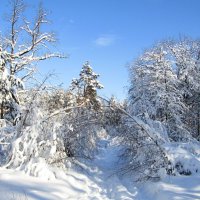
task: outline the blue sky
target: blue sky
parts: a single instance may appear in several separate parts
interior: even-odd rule
[[[163,39],[172,38],[177,38],[185,35],[197,39],[200,34],[199,22],[200,22],[200,0],[106,0],[43,0],[43,5],[50,13],[49,18],[52,22],[48,29],[52,30],[56,33],[58,40],[56,49],[65,54],[69,54],[69,58],[61,60],[53,60],[39,64],[39,69],[43,74],[54,71],[58,77],[54,80],[57,84],[63,82],[66,89],[72,78],[78,77],[79,72],[84,62],[89,60],[95,72],[101,74],[100,81],[105,87],[101,94],[108,97],[113,94],[120,99],[126,98],[126,86],[128,86],[128,71],[126,66],[138,56],[142,53],[145,48],[151,47],[154,43]],[[40,1],[36,0],[31,1],[25,0],[29,7],[29,11],[34,13],[37,6]],[[7,0],[3,0],[0,10],[0,14],[6,12],[6,6]]]

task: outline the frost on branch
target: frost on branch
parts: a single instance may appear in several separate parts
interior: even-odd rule
[[[10,16],[8,20],[8,26],[12,28],[10,28],[10,34],[2,35],[1,41],[3,42],[2,49],[6,51],[10,58],[8,62],[7,68],[10,75],[16,75],[20,76],[22,80],[26,80],[31,77],[35,70],[35,66],[37,62],[51,58],[58,57],[60,58],[63,57],[60,53],[51,53],[50,48],[51,44],[55,43],[55,37],[53,33],[47,32],[42,31],[44,26],[48,24],[47,14],[40,5],[35,18],[36,19],[31,22],[23,16],[25,6],[22,0],[12,0],[11,3],[11,11]]]

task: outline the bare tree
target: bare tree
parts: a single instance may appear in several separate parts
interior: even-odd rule
[[[44,32],[44,26],[49,22],[47,18],[47,14],[42,7],[40,3],[35,19],[30,22],[29,20],[24,17],[25,4],[24,4],[23,0],[12,0],[10,3],[11,11],[8,17],[8,22],[9,32],[4,36],[0,35],[1,46],[0,47],[1,60],[0,67],[0,73],[4,77],[5,81],[1,81],[1,93],[2,99],[10,99],[8,103],[1,101],[1,118],[4,118],[5,112],[5,106],[6,104],[9,112],[13,109],[13,105],[19,103],[17,96],[17,91],[22,85],[21,83],[30,79],[35,71],[37,63],[43,60],[46,60],[52,58],[61,58],[65,57],[59,53],[55,53],[50,51],[50,45],[56,43],[55,35],[50,32]],[[8,105],[11,99],[13,101],[12,106]],[[9,98],[6,98],[6,94],[10,96]]]
[[[33,63],[37,63],[39,61],[57,57],[64,57],[59,53],[51,53],[49,50],[49,45],[56,42],[55,35],[52,33],[47,32],[43,32],[43,26],[49,23],[47,18],[47,14],[42,7],[42,5],[40,4],[34,21],[30,22],[25,18],[24,19],[23,14],[25,7],[23,0],[11,0],[11,12],[10,16],[8,20],[10,29],[9,32],[10,32],[7,36],[2,39],[3,43],[3,48],[9,56],[8,63],[7,67],[9,70],[10,75],[15,75],[21,72],[26,71],[28,73],[23,73],[22,80],[26,79],[31,76],[34,71]],[[23,38],[27,39],[25,42]]]

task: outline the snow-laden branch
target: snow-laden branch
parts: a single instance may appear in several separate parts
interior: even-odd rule
[[[159,145],[159,141],[162,141],[164,144],[165,140],[163,138],[159,137],[160,138],[156,138],[154,137],[160,135],[158,134],[154,131],[146,124],[137,118],[138,117],[133,116],[125,110],[119,106],[118,107],[115,103],[114,105],[110,105],[111,108],[116,108],[120,111],[125,115],[131,119],[132,119],[135,124],[147,135],[159,149],[160,151],[163,155],[163,157],[165,161],[165,163],[168,163],[165,151],[161,145],[160,143]],[[110,101],[104,98],[100,97],[98,97],[101,99],[107,102],[108,104],[109,102]]]
[[[2,38],[3,43],[2,45],[3,49],[6,53],[7,57],[6,63],[7,63],[6,67],[11,75],[15,75],[20,72],[24,72],[21,74],[25,74],[24,77],[32,76],[33,72],[32,67],[33,67],[33,63],[45,60],[52,58],[66,58],[66,56],[55,52],[51,52],[49,46],[50,45],[56,42],[55,35],[50,32],[43,32],[43,26],[47,24],[48,22],[47,18],[47,14],[40,5],[35,19],[36,20],[30,21],[23,17],[24,5],[22,0],[15,0],[11,1],[11,7],[12,7],[9,21],[11,25],[10,33],[4,38]]]

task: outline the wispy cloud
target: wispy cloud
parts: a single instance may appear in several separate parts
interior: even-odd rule
[[[101,36],[97,38],[94,42],[97,46],[101,46],[104,47],[112,45],[115,41],[116,39],[115,35],[101,35]]]
[[[70,24],[74,24],[76,22],[72,19],[70,19],[69,22]]]

